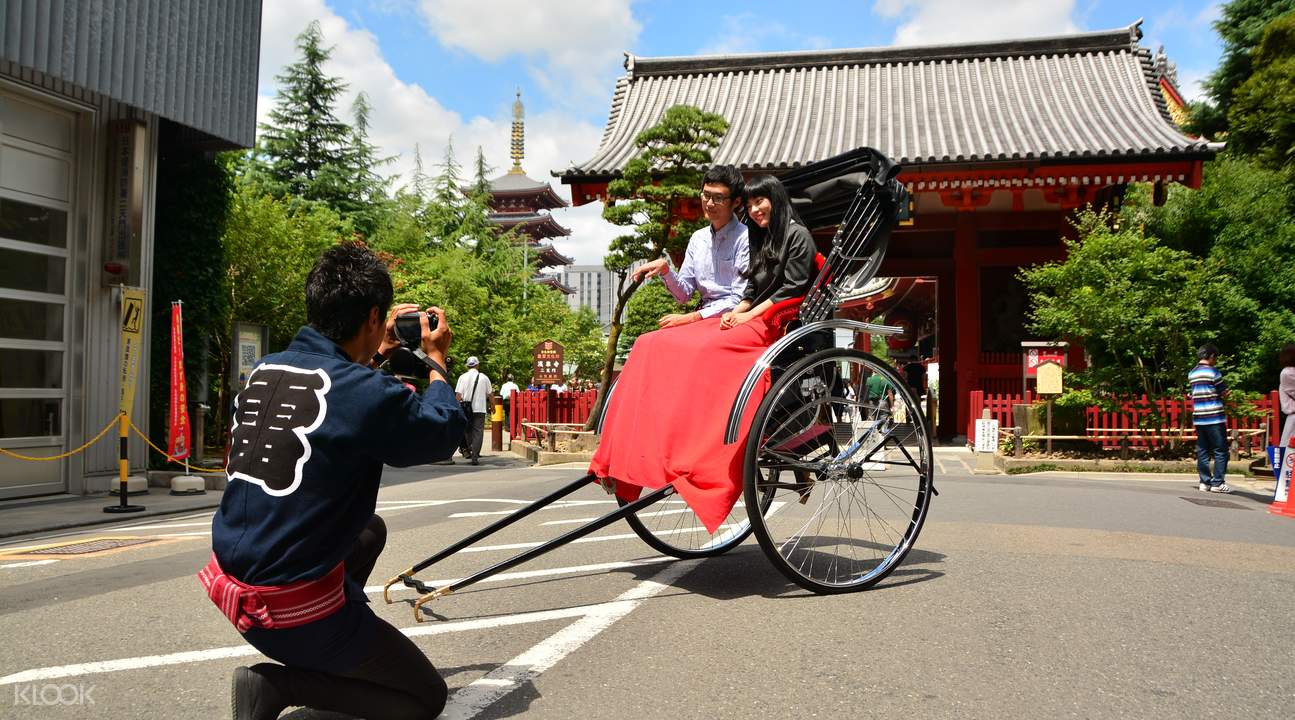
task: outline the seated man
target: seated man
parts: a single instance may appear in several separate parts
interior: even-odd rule
[[[635,280],[659,276],[676,301],[682,304],[687,303],[694,292],[700,291],[703,305],[696,311],[684,314],[674,313],[663,316],[659,321],[660,328],[673,327],[720,315],[734,308],[741,300],[748,281],[742,275],[747,270],[749,255],[748,230],[734,212],[744,201],[744,179],[732,165],[715,165],[704,174],[701,194],[703,210],[709,224],[695,232],[689,240],[684,260],[677,273],[670,269],[668,259],[663,257],[640,266],[632,273]]]
[[[412,641],[369,609],[363,588],[385,543],[387,529],[374,510],[384,464],[407,466],[449,458],[463,434],[466,421],[446,379],[445,358],[452,336],[443,311],[431,307],[438,324],[433,331],[423,314],[421,348],[430,360],[429,385],[420,398],[395,378],[370,368],[376,352],[385,357],[399,346],[393,323],[397,314],[418,309],[410,304],[391,308],[393,289],[385,264],[361,245],[341,244],[326,250],[310,273],[305,288],[308,321],[285,351],[267,356],[256,366],[236,400],[228,466],[229,484],[212,525],[213,557],[198,576],[212,599],[255,649],[278,662],[236,668],[233,680],[233,718],[275,718],[288,706],[302,706],[362,717],[435,717],[445,705],[447,687],[434,666]]]

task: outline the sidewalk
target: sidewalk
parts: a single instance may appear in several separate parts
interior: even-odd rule
[[[81,496],[63,494],[43,497],[0,501],[0,539],[24,535],[115,523],[130,523],[136,520],[161,516],[212,510],[219,506],[223,493],[219,490],[209,490],[203,495],[171,495],[166,487],[149,487],[149,494],[128,496],[128,504],[144,506],[144,511],[123,514],[105,513],[103,507],[119,504],[119,497],[105,493]],[[517,456],[508,451],[491,451],[488,432],[481,453],[483,459],[496,456],[509,460],[516,460]],[[466,470],[471,466],[456,451],[453,464]],[[508,437],[505,433],[504,448],[508,448]]]
[[[112,523],[128,522],[133,520],[213,509],[219,505],[224,492],[209,490],[203,495],[170,495],[168,489],[154,487],[146,494],[128,496],[128,504],[144,506],[144,511],[117,514],[104,512],[103,507],[120,503],[119,497],[105,493],[84,496],[64,495],[6,501],[0,501],[0,538]]]

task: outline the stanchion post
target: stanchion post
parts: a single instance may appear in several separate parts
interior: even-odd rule
[[[145,506],[128,504],[128,475],[129,471],[128,440],[130,423],[129,416],[124,412],[119,415],[119,504],[107,506],[102,509],[107,513],[121,513],[136,512],[146,510]]]

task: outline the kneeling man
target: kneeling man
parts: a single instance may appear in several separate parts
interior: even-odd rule
[[[443,368],[452,333],[441,309],[431,308],[438,325],[433,331],[423,315],[421,349],[430,359],[429,386],[420,398],[396,379],[371,368],[376,353],[384,356],[399,347],[393,317],[418,308],[410,304],[392,307],[393,287],[385,265],[362,245],[340,244],[326,251],[309,274],[306,286],[307,322],[285,351],[264,357],[236,398],[228,468],[229,483],[212,526],[213,559],[198,575],[211,598],[254,648],[278,662],[236,668],[233,680],[233,717],[239,720],[276,718],[286,707],[301,706],[371,718],[432,718],[442,711],[448,689],[434,666],[414,643],[371,611],[363,588],[386,541],[386,527],[374,511],[383,465],[410,466],[448,458],[460,442],[466,423]]]

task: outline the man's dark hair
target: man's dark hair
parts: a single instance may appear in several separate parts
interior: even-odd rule
[[[1208,360],[1215,359],[1218,355],[1218,350],[1216,346],[1211,343],[1206,343],[1198,348],[1198,360]]]
[[[1279,356],[1279,365],[1284,368],[1287,367],[1295,367],[1295,344],[1285,344],[1281,350]]]
[[[745,186],[743,175],[732,165],[712,165],[705,173],[703,177],[703,184],[723,184],[728,188],[730,199],[744,200]]]
[[[367,320],[373,307],[378,307],[380,317],[385,318],[393,300],[393,287],[386,265],[364,245],[357,243],[341,243],[326,250],[309,273],[306,283],[306,306],[308,323],[321,334],[337,343],[343,343],[353,338]]]

